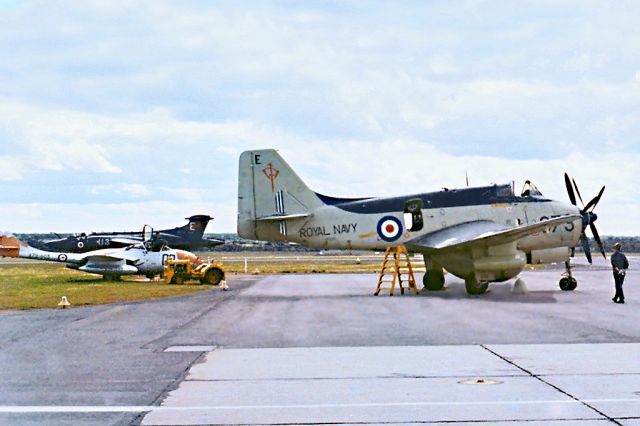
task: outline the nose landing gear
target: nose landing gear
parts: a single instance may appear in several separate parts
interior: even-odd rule
[[[570,262],[568,259],[565,263],[566,271],[563,275],[559,282],[559,286],[561,290],[566,291],[572,291],[576,289],[577,285],[577,280],[572,276]]]

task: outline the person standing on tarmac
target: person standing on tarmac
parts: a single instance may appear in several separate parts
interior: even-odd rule
[[[615,252],[611,256],[611,264],[613,268],[613,275],[615,283],[615,288],[616,292],[614,297],[612,300],[616,303],[625,304],[625,299],[623,291],[623,284],[627,268],[628,270],[629,264],[627,258],[621,251],[621,245],[619,242],[614,245]]]

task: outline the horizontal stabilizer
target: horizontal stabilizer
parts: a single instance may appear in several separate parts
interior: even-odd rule
[[[311,216],[311,213],[298,213],[300,214],[278,215],[273,215],[255,219],[258,221],[277,221],[292,220],[297,219],[306,218]]]

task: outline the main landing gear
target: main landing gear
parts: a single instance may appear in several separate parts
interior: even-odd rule
[[[470,273],[465,280],[465,286],[466,292],[470,295],[482,295],[487,291],[489,283],[487,282],[478,282],[474,273]]]
[[[577,280],[572,276],[571,271],[570,261],[568,259],[565,263],[566,271],[563,275],[559,282],[559,286],[561,290],[566,291],[572,291],[576,289],[577,285]]]
[[[438,291],[443,289],[445,281],[444,272],[442,267],[435,268],[427,268],[427,269],[423,277],[423,285],[426,290],[431,291]]]

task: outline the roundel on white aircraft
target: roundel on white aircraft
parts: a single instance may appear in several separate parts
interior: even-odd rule
[[[62,262],[68,261],[67,260],[67,255],[63,254],[61,254],[58,256],[58,260]]]
[[[378,221],[377,228],[377,233],[381,239],[388,242],[392,242],[398,239],[402,234],[403,229],[401,221],[397,218],[392,216],[385,216]]]

